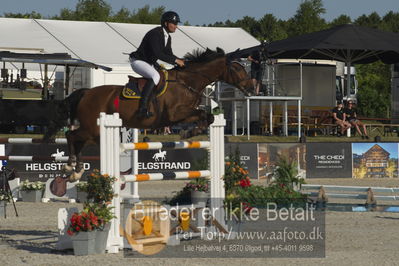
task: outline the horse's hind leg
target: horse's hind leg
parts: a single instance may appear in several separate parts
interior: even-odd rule
[[[86,135],[82,130],[78,129],[73,131],[68,131],[66,135],[68,144],[69,154],[70,152],[68,162],[65,168],[68,170],[71,169],[73,172],[69,178],[70,183],[80,179],[84,171],[82,162],[81,161],[81,152],[87,140],[87,136],[84,135]]]

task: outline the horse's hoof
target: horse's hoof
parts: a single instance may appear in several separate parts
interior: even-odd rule
[[[74,167],[67,164],[64,164],[62,167],[62,171],[65,172],[72,172],[74,169]]]
[[[75,182],[81,179],[82,175],[84,171],[84,169],[81,169],[80,172],[76,173],[78,172],[73,172],[69,177],[69,182]]]
[[[207,121],[208,125],[210,125],[214,122],[214,118],[215,119],[213,114],[208,114],[207,117]]]

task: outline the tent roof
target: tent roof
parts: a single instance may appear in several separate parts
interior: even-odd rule
[[[5,38],[0,39],[0,50],[7,50],[17,52],[67,53],[78,59],[89,61],[96,64],[115,65],[128,65],[128,58],[124,53],[130,53],[138,47],[145,33],[157,25],[134,24],[99,22],[94,22],[30,19],[0,18],[0,30]],[[245,48],[258,45],[259,41],[240,28],[199,27],[189,26],[179,26],[178,30],[172,35],[172,47],[175,54],[180,57],[198,48],[207,48],[214,49],[219,46],[227,52],[231,52],[239,48]]]

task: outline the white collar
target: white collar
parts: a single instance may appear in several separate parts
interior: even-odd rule
[[[167,45],[168,37],[169,39],[169,34],[164,27],[162,27],[164,35],[165,46]]]

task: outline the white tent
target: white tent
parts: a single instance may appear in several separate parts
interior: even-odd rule
[[[100,22],[67,21],[61,20],[22,19],[5,18],[0,18],[0,31],[3,37],[0,41],[0,50],[43,52],[47,53],[64,52],[69,53],[73,57],[104,65],[124,65],[128,64],[127,56],[122,53],[132,53],[138,46],[145,33],[157,25],[132,24]],[[179,26],[178,30],[172,36],[172,48],[177,56],[181,56],[198,48],[207,48],[214,49],[218,46],[228,52],[241,48],[247,48],[260,44],[257,40],[241,28]]]

